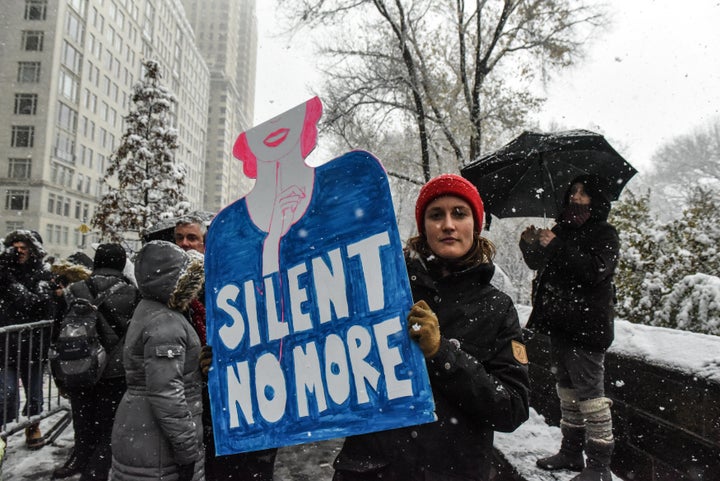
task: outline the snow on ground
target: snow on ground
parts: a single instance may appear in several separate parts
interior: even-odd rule
[[[2,468],[1,481],[49,481],[54,468],[63,464],[69,455],[73,445],[73,430],[70,424],[54,442],[36,451],[29,450],[25,447],[24,432],[16,433],[9,438],[5,457]],[[275,481],[331,481],[333,473],[332,464],[342,444],[342,438],[327,441],[283,448],[279,452],[276,464]],[[44,434],[63,414],[59,413],[41,422],[41,430]],[[69,481],[79,481],[79,474],[65,479]]]
[[[546,425],[544,417],[531,408],[530,418],[513,433],[496,433],[494,445],[514,467],[519,475],[524,479],[534,481],[569,481],[579,473],[569,471],[547,472],[536,467],[535,462],[538,458],[554,455],[559,450],[561,436],[560,428]],[[616,481],[621,478],[613,477]]]
[[[619,319],[616,323],[616,338],[611,350],[658,365],[669,367],[720,383],[720,337],[634,324]],[[535,468],[536,458],[552,454],[558,449],[561,437],[559,428],[546,425],[543,417],[531,409],[530,419],[513,433],[497,433],[495,445],[524,478],[536,481],[569,481],[575,474],[570,472],[548,473]],[[20,432],[10,437],[0,480],[11,481],[49,480],[54,467],[61,465],[68,456],[73,444],[72,426],[68,426],[54,442],[38,451],[29,451],[24,445],[24,433]],[[284,448],[278,454],[275,477],[276,481],[330,481],[333,473],[332,463],[340,448],[342,439]],[[42,433],[46,433],[62,414],[57,414],[41,422]],[[530,311],[530,307],[518,306],[521,322],[524,326]],[[78,475],[67,480],[77,481]]]
[[[5,455],[3,460],[1,481],[10,481],[50,480],[53,468],[62,465],[64,461],[68,457],[74,443],[72,425],[69,425],[54,442],[36,451],[29,450],[25,445],[24,430],[9,437]],[[41,421],[40,427],[43,434],[48,432],[51,427],[64,415],[63,411]],[[66,479],[70,481],[78,481],[79,475]]]
[[[565,471],[551,473],[542,471],[534,466],[537,458],[554,454],[559,446],[561,436],[559,428],[546,425],[543,417],[531,409],[529,420],[513,433],[496,433],[495,444],[523,478],[534,481],[569,481],[576,473]],[[24,445],[24,435],[21,431],[10,438],[7,453],[2,471],[2,481],[24,481],[49,480],[53,469],[62,464],[69,454],[73,444],[73,426],[69,426],[55,442],[37,451],[30,451]],[[276,464],[275,481],[331,481],[333,473],[332,464],[342,444],[342,438],[327,441],[283,448],[279,452]],[[59,414],[40,423],[44,433],[58,419]],[[78,481],[79,475],[65,479],[69,481]]]
[[[514,433],[506,434],[496,433],[496,445],[521,475],[534,481],[569,481],[576,473],[567,472],[555,473],[546,473],[535,468],[535,461],[538,457],[554,454],[560,443],[560,429],[545,425],[543,417],[531,410],[531,418]],[[73,433],[71,425],[54,442],[37,451],[29,451],[24,444],[24,433],[20,432],[10,437],[2,472],[2,481],[25,481],[50,480],[52,470],[63,463],[69,454],[73,444]],[[332,464],[342,444],[342,438],[327,441],[283,448],[279,452],[276,464],[275,481],[331,481],[333,473]],[[56,415],[41,422],[41,429],[45,433],[61,415]],[[69,481],[78,481],[79,475],[65,479]]]

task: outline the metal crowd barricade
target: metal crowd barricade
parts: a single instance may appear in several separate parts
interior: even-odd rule
[[[8,412],[8,400],[2,403],[2,408],[0,414],[0,436],[4,439],[42,420],[64,411],[64,413],[49,429],[45,429],[44,436],[47,444],[53,442],[71,422],[71,414],[69,401],[62,397],[55,385],[50,370],[47,352],[51,340],[53,324],[52,319],[37,322],[0,327],[0,346],[4,347],[3,351],[4,355],[0,359],[0,377],[2,381],[2,390],[0,396],[6,396],[10,380],[10,369],[18,370],[23,367],[27,367],[29,377],[28,384],[32,384],[32,375],[42,375],[42,391],[43,397],[41,413],[30,416],[22,415],[23,406],[28,403],[21,385],[20,375],[17,376],[17,385],[13,387],[17,392],[17,401],[14,412]],[[33,359],[32,353],[36,343],[39,343],[37,359]],[[34,360],[41,363],[40,368],[32,369],[31,364]],[[15,343],[10,341],[17,341],[14,351],[15,361],[11,358],[11,349]],[[20,365],[24,356],[28,357],[26,366]],[[39,333],[39,340],[32,334]]]

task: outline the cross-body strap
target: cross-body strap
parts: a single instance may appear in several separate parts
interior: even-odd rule
[[[115,293],[124,286],[125,283],[120,279],[117,279],[115,283],[108,289],[106,289],[103,293],[96,297],[91,303],[94,306],[98,309],[109,297]]]
[[[118,279],[111,286],[98,296],[88,303],[99,313],[97,322],[103,326],[99,331],[100,335],[101,343],[107,348],[117,343],[124,335],[124,333],[118,333],[109,320],[105,316],[101,310],[102,304],[112,295],[117,292],[127,284],[122,279]],[[93,285],[92,278],[87,281],[88,287],[93,295],[96,293],[96,286]],[[116,338],[115,340],[107,338],[107,337],[111,331]]]

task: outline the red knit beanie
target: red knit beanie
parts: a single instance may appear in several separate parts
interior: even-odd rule
[[[424,235],[424,215],[427,205],[438,197],[450,195],[464,199],[471,207],[475,224],[475,230],[479,232],[482,230],[484,215],[484,209],[482,200],[475,186],[470,182],[461,176],[453,174],[443,174],[432,179],[421,188],[416,204],[415,214],[418,231]]]

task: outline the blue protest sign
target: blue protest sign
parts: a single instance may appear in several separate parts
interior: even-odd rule
[[[309,152],[305,134],[289,128],[263,124],[267,129],[254,139],[248,130],[246,144],[257,157],[256,166],[244,167],[258,177],[253,191],[218,213],[207,234],[205,263],[208,343],[213,346],[213,361],[209,382],[217,455],[251,451],[389,429],[434,421],[434,406],[423,355],[406,333],[406,316],[412,301],[386,173],[377,159],[367,152],[353,151],[314,169],[302,162]],[[270,149],[263,153],[256,140],[276,147],[296,137],[290,158]],[[287,125],[306,127],[312,106],[308,101]]]

